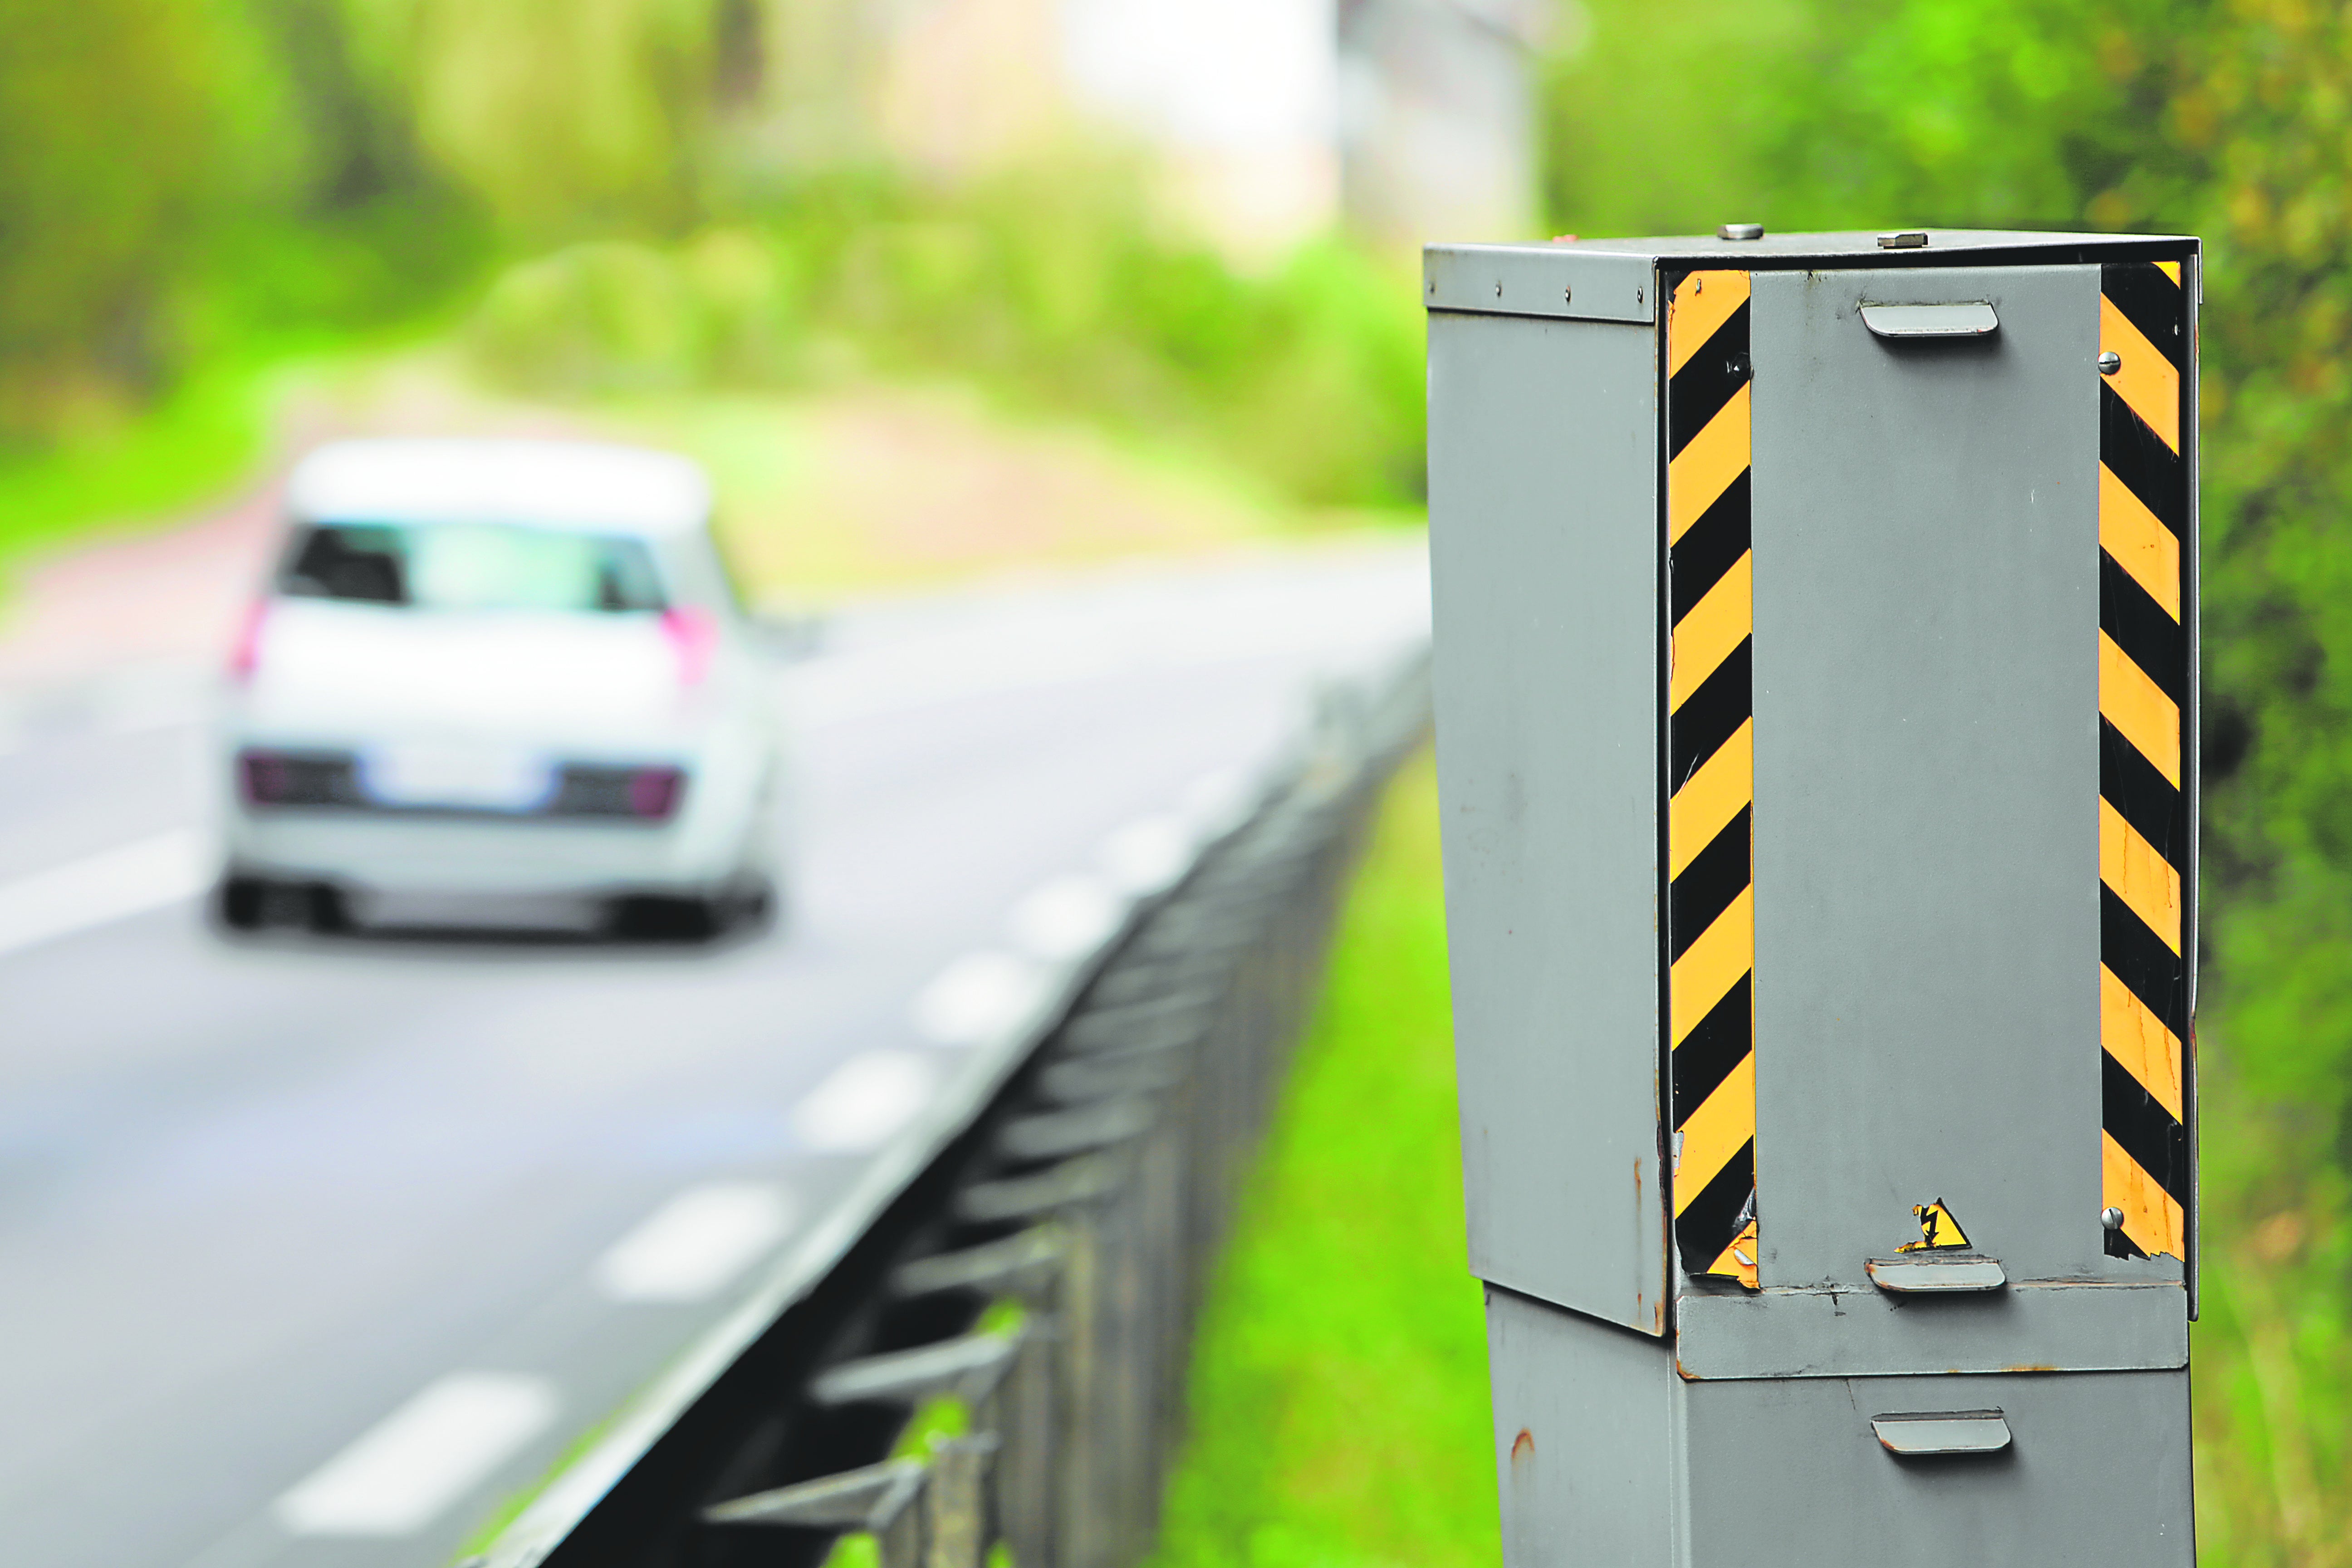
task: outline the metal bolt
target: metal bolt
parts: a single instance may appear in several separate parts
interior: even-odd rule
[[[2119,1207],[2109,1206],[2102,1210],[2101,1216],[2102,1226],[2109,1231],[2117,1231],[2122,1228],[2125,1218],[2124,1211]]]
[[[1759,240],[1765,235],[1762,225],[1750,223],[1727,223],[1718,227],[1718,238],[1726,240],[1741,241]]]
[[[2104,376],[2113,376],[2119,372],[2122,363],[2120,354],[2113,350],[2100,352],[2096,362],[2099,372]]]

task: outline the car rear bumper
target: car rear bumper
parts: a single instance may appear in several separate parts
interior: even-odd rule
[[[441,893],[593,894],[700,890],[728,882],[746,872],[747,847],[740,837],[698,831],[692,816],[663,825],[411,816],[298,808],[234,813],[226,843],[231,865],[240,873],[391,892]]]

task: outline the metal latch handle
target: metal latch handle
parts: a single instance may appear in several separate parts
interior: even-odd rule
[[[2010,1447],[2011,1434],[2000,1409],[1948,1412],[1883,1414],[1872,1418],[1873,1432],[1884,1447],[1895,1456],[1914,1458],[1994,1454]]]
[[[1996,1259],[1975,1254],[1937,1255],[1931,1252],[1892,1258],[1868,1259],[1865,1268],[1874,1284],[1883,1290],[1896,1294],[1981,1292],[1998,1289],[2006,1284],[2004,1270]]]
[[[1891,340],[1960,340],[1986,336],[1998,331],[2000,323],[1992,304],[1979,302],[1931,304],[1862,304],[1859,309],[1864,323],[1874,336]]]

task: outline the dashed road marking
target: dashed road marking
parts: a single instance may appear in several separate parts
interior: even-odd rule
[[[1093,952],[1117,931],[1128,901],[1097,877],[1072,874],[1045,882],[1014,907],[1009,922],[1015,940],[1025,951],[1047,961],[1068,962]]]
[[[988,1043],[1026,1019],[1043,996],[1047,977],[1036,962],[1013,953],[988,950],[957,958],[915,996],[911,1013],[916,1030],[930,1044],[963,1047]]]
[[[1139,819],[1112,833],[1102,844],[1098,863],[1114,885],[1129,894],[1142,895],[1160,891],[1171,885],[1190,865],[1195,838],[1189,824],[1178,816],[1155,816]]]
[[[547,1378],[506,1373],[460,1372],[440,1377],[278,1500],[273,1511],[281,1525],[294,1534],[314,1536],[403,1537],[423,1530],[553,1423],[561,1405],[554,1385]]]
[[[1204,832],[1220,835],[1238,826],[1251,813],[1250,777],[1243,769],[1221,768],[1200,777],[1186,790],[1184,804],[1187,811]]]
[[[212,849],[205,835],[192,828],[165,832],[0,885],[0,955],[193,898],[208,886],[214,868]]]
[[[842,1063],[795,1107],[790,1117],[793,1131],[813,1151],[828,1153],[863,1153],[877,1149],[903,1128],[928,1104],[938,1079],[931,1060],[915,1051],[877,1049],[864,1052]]]
[[[594,1279],[604,1296],[624,1302],[688,1303],[709,1300],[773,1247],[791,1229],[796,1210],[790,1193],[778,1184],[756,1182],[712,1182],[679,1193],[597,1259]]]

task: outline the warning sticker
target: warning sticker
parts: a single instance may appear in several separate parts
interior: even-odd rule
[[[1898,1247],[1899,1252],[1968,1247],[1970,1244],[1961,1226],[1941,1199],[1937,1199],[1928,1204],[1915,1205],[1912,1211],[1919,1225],[1922,1239]]]

